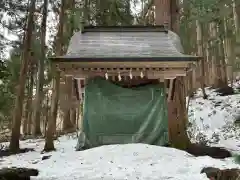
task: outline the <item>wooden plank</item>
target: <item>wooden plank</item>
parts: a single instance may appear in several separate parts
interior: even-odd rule
[[[172,80],[171,78],[169,87],[168,91],[167,91],[169,95],[167,99],[168,102],[171,101],[171,96],[173,88],[173,78]]]
[[[186,73],[189,72],[183,68],[172,68],[168,69],[156,68],[151,68],[147,69],[137,68],[130,69],[122,68],[111,68],[113,69],[107,68],[98,69],[94,68],[65,68],[61,69],[61,71],[62,73],[69,76],[71,73],[76,74],[74,73],[83,74],[87,74],[91,75],[98,74],[103,74],[108,73],[109,76],[113,75],[117,76],[119,72],[121,75],[125,75],[129,76],[130,74],[130,73],[135,76],[140,76],[141,74],[141,72],[145,74],[148,73],[176,73],[174,74],[183,73],[183,72]]]

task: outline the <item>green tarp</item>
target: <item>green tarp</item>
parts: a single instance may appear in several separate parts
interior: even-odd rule
[[[79,150],[109,144],[138,143],[144,143],[156,145],[164,145],[168,143],[168,128],[167,109],[164,86],[163,84],[155,84],[147,85],[135,88],[124,88],[102,78],[98,77],[93,79],[89,79],[85,88],[85,93],[83,109],[83,131],[79,134],[78,143],[76,149]]]

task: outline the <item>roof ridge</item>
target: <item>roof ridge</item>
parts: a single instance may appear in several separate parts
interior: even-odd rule
[[[85,26],[81,32],[81,33],[90,32],[161,32],[168,33],[168,31],[165,27],[164,25],[145,26],[142,25],[134,25],[130,26]]]

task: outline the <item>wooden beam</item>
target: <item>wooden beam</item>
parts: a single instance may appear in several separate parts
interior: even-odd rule
[[[63,68],[89,68],[93,67],[100,68],[137,68],[135,67],[142,68],[186,68],[195,62],[183,61],[175,61],[171,62],[167,61],[163,61],[159,62],[160,61],[152,62],[146,61],[144,62],[63,62],[55,63],[60,69]]]
[[[80,89],[82,88],[79,86],[80,84],[80,79],[82,78],[74,78],[78,81],[77,85],[78,83],[79,92],[79,97],[83,98],[82,97],[82,91]],[[171,90],[170,92],[169,88],[172,89],[172,85],[169,86],[171,87],[165,87],[165,91],[166,95],[171,94]],[[115,76],[109,76],[109,80],[115,81],[119,81],[116,79],[115,80]],[[63,85],[66,83],[63,81],[62,81],[59,83]],[[159,79],[159,82],[161,83],[164,81],[161,79]],[[173,81],[173,79],[169,79],[169,81]],[[126,78],[125,76],[124,78]]]
[[[110,76],[118,76],[118,73],[120,73],[121,77],[128,76],[130,76],[130,71],[122,70],[104,70],[106,71],[95,70],[89,71],[91,70],[80,70],[68,69],[64,69],[66,70],[61,72],[63,76],[66,75],[72,75],[76,78],[85,78],[89,77],[100,76],[105,77],[106,72],[110,78]],[[146,77],[150,79],[173,79],[177,76],[186,76],[187,71],[183,69],[169,69],[171,70],[159,71],[150,71],[152,70],[147,71],[135,70],[131,70],[131,73],[133,77],[136,76],[140,76],[141,72],[143,73],[144,77]]]
[[[172,72],[176,73],[181,72],[187,72],[190,70],[186,68],[75,68],[70,68],[72,67],[67,68],[63,67],[65,68],[61,68],[58,70],[65,72],[72,73],[70,72],[88,73],[94,74],[95,73],[106,73],[106,72],[111,75],[115,75],[119,73],[127,74],[132,73],[139,73],[139,76],[141,72],[147,73],[145,72]]]

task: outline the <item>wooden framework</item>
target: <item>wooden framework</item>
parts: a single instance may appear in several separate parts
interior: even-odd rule
[[[185,97],[184,90],[184,77],[195,67],[194,62],[184,61],[177,61],[169,62],[165,61],[166,62],[101,62],[55,62],[55,67],[59,70],[62,77],[67,76],[74,76],[74,78],[86,79],[97,76],[101,76],[112,81],[130,80],[131,78],[136,80],[141,78],[150,79],[157,79],[160,83],[164,82],[166,90],[166,97],[168,109],[168,117],[169,139],[170,143],[175,147],[182,149],[186,148],[188,141],[185,129],[186,127],[186,114],[185,109],[180,107],[180,103],[185,108],[185,98],[180,97]],[[122,77],[119,80],[119,74]],[[106,78],[106,74],[108,74],[108,78]],[[185,140],[186,143],[181,143]]]
[[[100,76],[104,77],[109,76],[117,76],[126,77],[124,76],[135,77],[140,76],[145,77],[149,79],[159,79],[160,81],[164,81],[164,79],[173,79],[178,76],[185,76],[191,69],[191,63],[182,61],[180,62],[124,62],[62,62],[56,63],[57,68],[61,71],[61,76],[67,75],[71,75],[77,78],[87,78],[96,76]]]
[[[101,62],[55,62],[55,66],[61,73],[61,77],[68,76],[73,76],[74,78],[85,79],[98,76],[104,77],[113,81],[120,81],[123,79],[136,79],[141,78],[152,79],[156,79],[160,82],[165,82],[166,86],[166,93],[168,102],[170,101],[174,90],[173,85],[174,79],[177,77],[183,77],[187,75],[191,71],[194,66],[194,64],[187,61],[175,61],[171,62],[165,61],[159,62]],[[60,82],[64,83],[63,81]]]
[[[123,79],[136,79],[141,78],[152,79],[156,79],[160,82],[165,82],[166,86],[166,90],[167,100],[169,102],[173,93],[174,88],[173,87],[173,80],[177,77],[182,77],[186,76],[189,71],[191,71],[193,66],[192,63],[182,61],[180,62],[169,62],[138,62],[136,68],[136,62],[70,62],[72,63],[66,62],[60,62],[55,64],[58,70],[60,70],[62,79],[65,76],[73,76],[74,78],[85,79],[98,76],[104,77],[113,81],[120,81]],[[60,81],[63,83],[65,81]],[[120,75],[120,80],[119,78]]]
[[[136,27],[95,27],[85,28],[83,33],[80,32],[73,37],[66,56],[52,58],[52,62],[56,68],[60,73],[61,77],[68,76],[74,76],[74,78],[85,79],[97,76],[104,77],[112,81],[124,81],[123,83],[129,82],[129,87],[136,80],[139,85],[142,80],[150,79],[160,83],[164,82],[167,95],[166,99],[168,108],[169,140],[172,145],[183,150],[188,141],[185,129],[186,121],[185,102],[184,77],[188,75],[193,68],[195,68],[195,63],[198,61],[199,57],[192,56],[183,54],[180,47],[181,41],[170,32],[168,35],[168,30],[163,29],[164,26],[142,27]],[[147,45],[143,52],[138,46],[138,43],[142,43],[143,42]],[[162,4],[169,6],[168,0],[163,0]],[[116,42],[118,48],[112,44],[112,41]],[[179,143],[185,139],[185,143]],[[108,49],[113,47],[112,52]],[[135,33],[131,33],[136,31],[136,36],[134,39]],[[169,23],[174,25],[174,22]],[[109,44],[105,45],[110,40]],[[100,37],[98,33],[102,34]],[[163,10],[168,8],[164,7]],[[97,48],[95,52],[93,51]]]
[[[143,78],[148,79],[156,79],[160,82],[164,82],[166,90],[166,97],[168,109],[168,116],[169,138],[170,143],[175,147],[182,149],[186,148],[187,144],[189,143],[186,132],[186,125],[187,119],[185,109],[185,101],[184,78],[195,66],[195,61],[175,61],[167,62],[169,61],[153,62],[80,62],[58,62],[54,61],[55,66],[60,73],[61,77],[68,76],[72,76],[75,78],[86,79],[97,76],[101,76],[113,81],[117,81],[126,80]],[[119,79],[119,75],[121,78]]]

